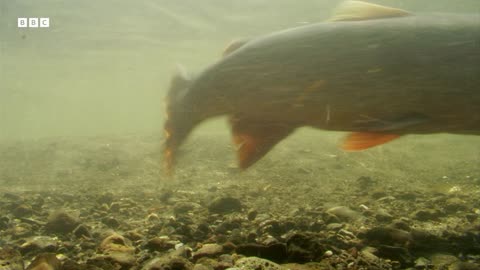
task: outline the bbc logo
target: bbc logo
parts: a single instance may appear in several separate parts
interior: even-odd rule
[[[28,28],[26,27],[32,28],[36,28],[40,27],[43,28],[47,28],[50,26],[50,22],[49,18],[18,18],[18,27],[21,28]]]

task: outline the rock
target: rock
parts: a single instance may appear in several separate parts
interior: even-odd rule
[[[445,203],[444,209],[449,213],[455,213],[458,211],[463,211],[468,209],[467,204],[466,202],[456,197],[452,197],[454,198],[449,198]]]
[[[174,256],[166,256],[164,257],[156,258],[146,263],[142,270],[189,270],[193,269],[193,264],[186,259],[182,257]]]
[[[376,190],[371,193],[371,197],[376,200],[380,199],[380,198],[388,196],[387,192],[383,190]]]
[[[103,224],[104,224],[113,229],[115,229],[119,227],[120,226],[120,222],[118,220],[113,217],[106,217],[101,220]]]
[[[58,210],[60,211],[53,212],[49,217],[46,224],[45,223],[45,228],[47,232],[63,234],[66,234],[71,232],[78,226],[80,222],[78,218],[62,210]]]
[[[22,254],[26,254],[30,252],[36,252],[34,253],[43,252],[54,252],[56,251],[58,246],[57,241],[56,239],[46,236],[37,236],[29,238],[25,243],[24,243],[20,246],[20,250]]]
[[[455,262],[447,269],[450,270],[479,270],[480,268],[480,264],[476,263],[468,262]]]
[[[117,202],[113,202],[113,204],[112,202],[109,208],[110,211],[116,213],[120,212],[121,208],[121,204]]]
[[[344,224],[340,223],[331,223],[327,225],[326,224],[326,229],[329,231],[337,231],[343,228],[344,226]]]
[[[223,253],[223,246],[218,244],[204,244],[200,249],[193,253],[193,259],[196,260],[203,257],[208,257],[210,258],[215,257]]]
[[[20,204],[12,210],[12,214],[17,218],[25,217],[28,216],[32,215],[33,212],[32,207],[26,204]]]
[[[9,248],[3,248],[1,249],[0,250],[0,269],[5,270],[23,270],[24,268],[23,260],[21,254],[17,251],[13,249]]]
[[[105,204],[109,205],[113,202],[114,198],[114,194],[111,192],[106,192],[104,193],[98,197],[97,202],[100,204]]]
[[[173,208],[173,211],[175,215],[185,214],[199,207],[199,205],[191,202],[179,202],[175,204]]]
[[[94,257],[95,264],[101,268],[104,263],[102,260],[116,264],[121,265],[123,269],[131,269],[136,263],[135,252],[135,248],[131,244],[129,240],[120,235],[116,233],[113,233],[107,237],[99,244],[98,251],[103,254]]]
[[[414,269],[427,269],[432,268],[433,265],[431,264],[429,260],[423,257],[420,257],[416,259],[414,263],[415,263],[414,267],[416,268]]]
[[[91,238],[92,236],[89,229],[86,225],[80,224],[73,230],[73,234],[77,237],[84,237]]]
[[[418,220],[423,221],[438,220],[442,213],[437,210],[423,209],[415,211],[412,215],[412,218]]]
[[[62,265],[60,261],[56,256],[54,253],[42,253],[38,255],[35,258],[26,269],[27,270],[58,270],[62,269]]]
[[[358,212],[353,210],[348,207],[344,206],[336,206],[338,207],[333,207],[327,210],[326,211],[327,214],[333,215],[339,219],[339,221],[343,221],[343,222],[356,220],[360,218],[361,214]]]
[[[256,257],[246,257],[240,259],[235,262],[234,267],[242,269],[246,269],[265,270],[285,270],[287,269],[271,261],[264,259],[263,259]]]
[[[134,252],[135,249],[131,245],[130,241],[122,236],[116,233],[113,233],[107,237],[100,243],[99,248],[98,248],[100,252],[105,253],[116,251],[121,252]]]
[[[175,241],[171,240],[167,237],[157,237],[150,239],[147,243],[145,247],[151,251],[167,251],[173,249],[175,249],[175,245],[179,243],[179,241]]]
[[[256,210],[250,210],[247,215],[247,219],[250,221],[252,221],[257,217],[258,213]]]
[[[379,244],[388,245],[405,245],[412,242],[412,237],[410,233],[406,231],[394,228],[388,227],[376,227],[367,231],[365,236],[369,242],[375,242]]]
[[[270,260],[278,262],[283,262],[287,256],[287,248],[285,244],[281,243],[277,243],[269,245],[263,245],[251,243],[249,244],[242,244],[237,246],[235,250],[236,253],[241,254],[247,256],[256,256]]]
[[[193,270],[214,270],[214,268],[213,267],[209,267],[202,264],[195,264],[193,268]]]
[[[8,227],[9,229],[10,219],[6,216],[2,216],[4,217],[0,217],[0,230],[6,230]]]
[[[225,213],[238,212],[242,210],[242,206],[241,201],[237,199],[232,197],[222,197],[214,200],[209,204],[208,208],[210,212],[215,213]]]
[[[448,267],[455,264],[455,263],[459,262],[459,260],[456,256],[449,254],[443,254],[440,253],[430,256],[431,263],[435,266],[436,269],[449,269]]]
[[[394,228],[406,231],[410,231],[411,228],[410,227],[408,219],[398,219],[393,221],[390,226],[393,228]]]
[[[378,248],[377,256],[384,258],[387,258],[391,260],[400,262],[402,268],[406,268],[410,266],[413,266],[414,261],[413,260],[414,258],[407,248],[397,246],[381,245]]]
[[[318,238],[314,235],[304,234],[298,233],[290,236],[287,240],[287,257],[289,260],[289,262],[304,263],[321,259],[328,248],[323,245]]]
[[[387,212],[387,211],[383,209],[379,209],[376,213],[375,215],[375,219],[380,222],[389,222],[393,220],[393,216]]]

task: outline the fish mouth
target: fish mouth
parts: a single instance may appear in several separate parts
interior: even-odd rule
[[[167,175],[173,175],[174,173],[175,165],[178,153],[178,149],[185,140],[190,132],[193,128],[193,124],[188,121],[178,121],[178,119],[172,119],[171,117],[167,117],[164,127],[165,138],[163,156],[164,154],[164,165]]]

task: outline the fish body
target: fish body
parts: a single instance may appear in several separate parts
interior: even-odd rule
[[[343,148],[347,150],[360,150],[384,143],[406,134],[448,133],[459,134],[480,134],[480,17],[476,15],[432,14],[428,15],[409,15],[367,20],[335,20],[289,29],[253,39],[237,46],[221,59],[189,80],[176,75],[167,98],[168,118],[165,127],[167,134],[166,148],[167,162],[172,166],[176,150],[194,127],[205,119],[221,115],[228,115],[232,126],[233,140],[237,147],[240,167],[247,168],[267,153],[272,147],[299,127],[306,126],[327,130],[352,132],[344,142]]]

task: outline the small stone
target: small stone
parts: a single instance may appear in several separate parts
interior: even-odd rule
[[[149,222],[152,223],[157,222],[161,219],[160,218],[157,214],[153,213],[152,213],[148,215],[146,219],[148,223]]]
[[[348,207],[344,206],[336,206],[338,207],[333,207],[327,210],[326,211],[327,214],[333,215],[339,219],[341,221],[350,221],[359,219],[362,215],[358,212],[353,210]]]
[[[37,236],[30,238],[24,243],[20,246],[20,250],[22,254],[26,254],[30,252],[54,252],[56,251],[58,246],[57,241],[56,239],[46,236]]]
[[[0,248],[0,269],[5,270],[24,270],[24,265],[22,257],[20,253],[16,250],[9,248]]]
[[[117,233],[113,233],[105,238],[99,245],[98,251],[102,253],[93,259],[99,262],[103,260],[117,264],[121,265],[123,269],[131,269],[136,263],[135,252],[135,248],[131,245],[130,241]]]
[[[237,199],[232,197],[222,197],[214,200],[209,204],[208,208],[210,212],[215,213],[224,213],[237,212],[241,211],[242,207],[241,201]]]
[[[25,217],[28,216],[32,215],[33,212],[32,207],[26,204],[20,204],[15,208],[13,209],[12,214],[17,218]]]
[[[101,220],[102,222],[103,223],[109,227],[115,229],[119,227],[120,226],[120,222],[116,219],[113,217],[106,217]]]
[[[166,237],[156,237],[149,240],[146,245],[146,248],[150,250],[151,251],[167,251],[175,248],[178,243],[178,241],[173,241]]]
[[[46,231],[54,233],[57,233],[64,234],[72,232],[79,224],[80,223],[78,218],[62,210],[58,210],[60,211],[53,212],[49,217],[45,226]]]
[[[430,263],[431,262],[427,259],[423,257],[420,257],[415,260],[415,268],[418,269],[427,269],[428,266],[429,268]]]
[[[387,211],[383,209],[379,209],[375,215],[375,219],[380,222],[389,222],[393,220],[393,216],[387,212]]]
[[[456,197],[447,199],[444,209],[449,213],[455,213],[458,211],[462,211],[467,210],[467,206],[466,202]]]
[[[200,258],[204,257],[208,257],[212,258],[217,256],[223,253],[223,246],[222,246],[218,244],[204,244],[200,249],[195,252],[194,251],[193,258],[194,260],[198,260]]]
[[[248,212],[247,217],[249,221],[252,221],[257,217],[258,213],[256,210],[252,210]]]
[[[369,241],[376,242],[386,245],[403,245],[412,242],[412,237],[410,233],[406,231],[394,228],[388,227],[375,227],[366,232],[366,237]]]
[[[241,269],[245,269],[266,270],[287,270],[281,266],[280,265],[268,260],[259,258],[257,257],[246,257],[240,259],[236,261],[234,266]]]
[[[156,258],[146,263],[142,270],[165,270],[169,269],[182,270],[189,270],[193,269],[194,265],[186,259],[182,257],[176,256],[168,256],[164,257]]]
[[[121,204],[117,202],[113,202],[110,206],[109,210],[112,212],[116,212],[115,213],[119,212],[121,208]]]
[[[73,234],[77,237],[84,237],[91,238],[92,236],[89,229],[86,225],[80,224],[73,230]]]
[[[59,270],[63,267],[60,261],[56,256],[54,253],[42,253],[38,255],[35,258],[26,269],[27,270]]]
[[[133,252],[135,249],[131,245],[130,241],[122,236],[116,233],[113,233],[107,237],[100,243],[99,247],[99,251],[103,253],[106,253],[114,251],[127,252]]]
[[[114,199],[114,194],[110,192],[105,192],[107,193],[103,193],[97,200],[98,203],[101,204],[106,204],[108,205],[112,203]]]
[[[438,269],[448,269],[449,266],[455,264],[453,263],[457,263],[459,260],[456,256],[449,254],[443,254],[439,253],[431,256],[430,257],[431,263]]]
[[[418,210],[413,213],[412,218],[416,219],[417,220],[424,221],[437,220],[441,215],[442,214],[438,211],[427,209],[420,209],[422,210]]]
[[[329,257],[333,255],[333,252],[330,250],[326,250],[328,251],[325,251],[324,255],[325,257]]]
[[[188,202],[180,202],[176,204],[175,205],[173,208],[174,215],[185,214],[193,210],[198,207],[198,205],[194,203]]]

